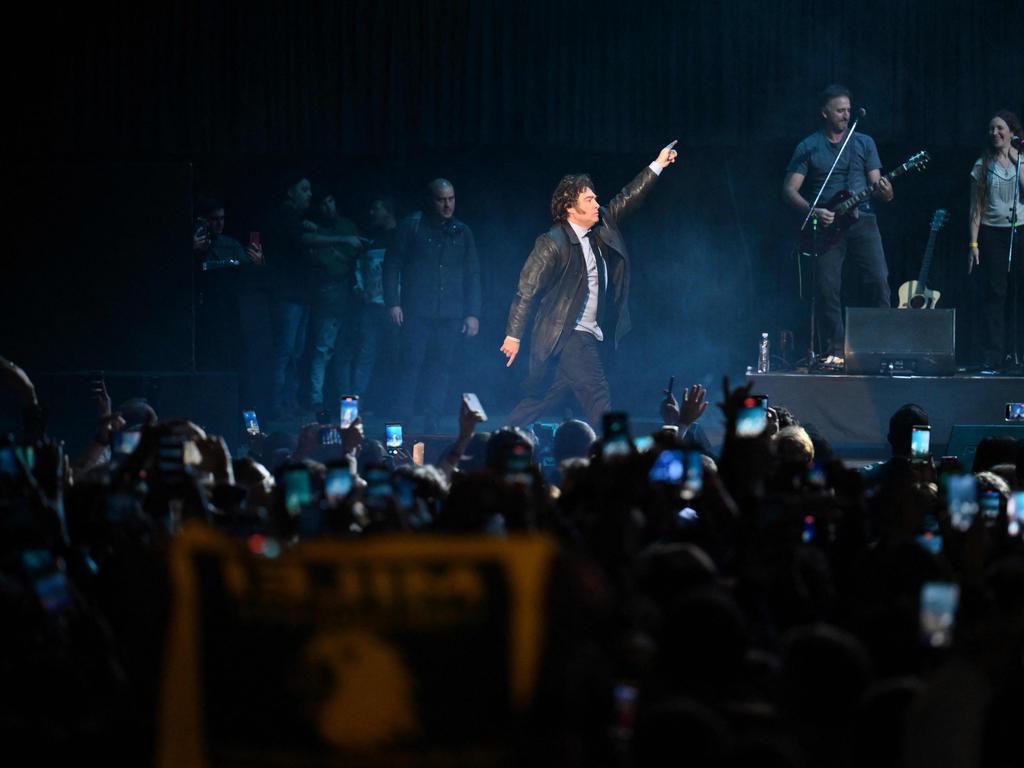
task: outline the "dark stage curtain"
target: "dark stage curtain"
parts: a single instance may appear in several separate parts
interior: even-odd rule
[[[814,114],[814,95],[826,82],[843,81],[870,112],[868,126],[878,140],[937,146],[975,145],[993,108],[1021,106],[1020,1],[900,0],[824,3],[809,0],[673,2],[438,0],[423,2],[368,0],[317,3],[256,0],[234,3],[166,0],[157,4],[120,2],[63,8],[45,5],[23,8],[9,31],[6,68],[17,118],[7,128],[19,149],[44,153],[195,156],[231,153],[403,154],[416,147],[451,148],[480,145],[569,146],[599,151],[632,152],[677,135],[686,146],[749,147],[757,140],[796,139]]]

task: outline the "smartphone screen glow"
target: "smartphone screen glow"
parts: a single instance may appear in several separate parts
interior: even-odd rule
[[[247,434],[254,437],[260,435],[260,429],[255,410],[248,410],[243,412],[243,423]]]
[[[309,472],[305,468],[286,470],[283,479],[285,502],[285,506],[290,514],[297,514],[302,507],[310,503],[312,499],[312,490]]]
[[[1011,494],[1007,507],[1008,531],[1009,535],[1014,536],[1019,536],[1024,528],[1024,491],[1016,491]]]
[[[955,618],[960,596],[960,590],[958,584],[939,582],[926,582],[922,585],[920,599],[920,625],[923,641],[933,648],[947,647],[952,644]]]
[[[345,396],[341,399],[339,420],[339,424],[342,429],[347,429],[353,424],[358,417],[359,409],[359,404],[358,397],[354,396]]]
[[[965,531],[969,529],[978,511],[978,504],[976,480],[973,475],[967,474],[963,475],[950,475],[947,486],[948,508],[951,524],[958,530]]]
[[[767,426],[767,398],[760,396],[747,397],[736,416],[736,436],[741,437],[756,437],[764,433]]]
[[[930,452],[930,428],[913,427],[911,435],[911,458],[925,458],[929,456]]]
[[[341,500],[351,491],[353,485],[351,472],[346,468],[335,468],[328,469],[325,479],[325,495],[329,501],[334,502]]]

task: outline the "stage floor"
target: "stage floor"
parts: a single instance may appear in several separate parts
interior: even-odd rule
[[[768,394],[770,403],[788,407],[803,424],[813,425],[829,442],[837,453],[845,459],[874,459],[890,455],[887,439],[889,417],[904,404],[913,403],[922,406],[929,415],[932,431],[932,454],[943,455],[954,424],[1004,425],[1005,403],[1024,401],[1024,378],[966,375],[940,377],[920,376],[900,376],[824,375],[793,373],[751,374],[755,393]]]

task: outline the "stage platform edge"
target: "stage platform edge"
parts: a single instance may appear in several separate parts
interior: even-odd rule
[[[932,428],[932,454],[938,456],[945,450],[954,424],[1004,425],[1004,409],[1007,402],[1024,401],[1024,378],[961,375],[953,376],[901,376],[829,375],[789,373],[750,374],[756,393],[768,395],[770,403],[788,407],[803,424],[813,425],[841,457],[847,459],[868,459],[883,458],[889,455],[888,424],[891,415],[904,404],[915,403],[927,410]]]

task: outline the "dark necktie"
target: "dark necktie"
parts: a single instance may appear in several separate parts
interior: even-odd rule
[[[583,236],[589,239],[596,264],[598,275],[598,301],[597,324],[603,328],[603,321],[605,305],[606,285],[606,266],[599,245],[599,240],[594,234],[593,230],[590,230]]]

